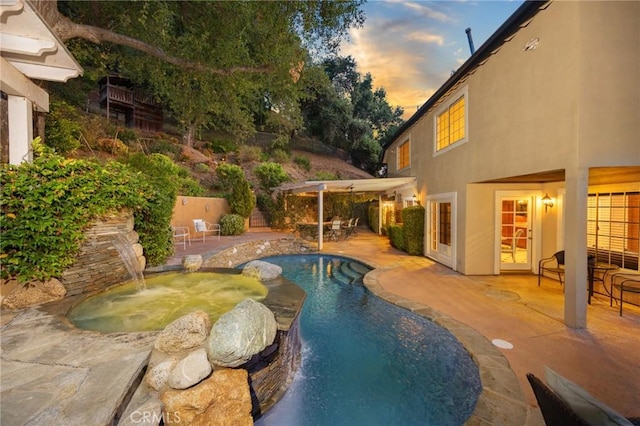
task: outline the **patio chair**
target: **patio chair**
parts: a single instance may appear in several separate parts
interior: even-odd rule
[[[344,235],[342,227],[342,221],[338,219],[339,220],[333,220],[331,224],[330,235],[330,239],[334,241],[336,241],[342,237]]]
[[[183,249],[186,249],[186,244],[191,245],[190,232],[188,227],[176,227],[172,226],[172,231],[174,244],[182,242],[183,246]]]
[[[345,236],[345,238],[347,238],[353,235],[354,218],[350,218],[348,222],[341,225]]]
[[[538,286],[540,286],[541,278],[543,276],[543,272],[546,271],[558,274],[559,280],[561,285],[563,285],[563,281],[562,277],[565,271],[564,267],[565,265],[564,257],[565,252],[563,250],[553,254],[551,257],[542,259],[539,261],[538,268]]]
[[[202,235],[202,241],[205,242],[205,237],[207,233],[215,235],[216,233],[219,241],[220,239],[221,229],[219,224],[213,224],[201,219],[195,219],[193,220],[195,231],[196,238],[200,232]]]
[[[516,262],[516,258],[517,246],[518,242],[524,233],[524,229],[518,229],[512,237],[511,240],[510,244],[505,247],[501,247],[501,253],[507,253],[511,254],[514,263]]]
[[[551,370],[545,367],[545,374],[548,385],[531,373],[527,373],[526,376],[532,388],[545,422],[549,426],[586,426],[594,424],[613,424],[620,425],[625,424],[640,425],[640,417],[625,418],[610,407],[595,398],[582,388]]]
[[[620,290],[619,307],[619,315],[622,316],[623,302],[624,292],[640,294],[640,274],[632,273],[616,273],[611,276],[610,306],[612,306],[614,298],[615,300],[614,291],[616,289]]]

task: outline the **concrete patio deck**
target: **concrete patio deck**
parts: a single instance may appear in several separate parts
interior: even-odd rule
[[[596,294],[587,308],[587,329],[572,329],[563,324],[563,289],[556,280],[543,279],[541,286],[537,287],[537,276],[530,274],[505,274],[498,276],[464,276],[423,257],[410,256],[390,246],[388,239],[377,235],[361,227],[357,237],[335,242],[329,241],[324,243],[323,253],[345,255],[362,261],[382,270],[375,278],[384,291],[431,308],[473,328],[489,340],[500,339],[513,343],[513,349],[498,349],[507,359],[530,406],[526,425],[544,425],[543,420],[532,391],[526,378],[526,373],[530,372],[543,379],[545,365],[580,385],[597,398],[627,417],[640,417],[640,307],[625,304],[622,318],[618,314],[617,306],[610,307],[608,296]],[[245,241],[257,239],[277,239],[292,235],[260,229],[238,236],[207,239],[206,243],[193,242],[190,248],[176,250],[176,254],[168,263],[179,264],[184,254],[212,254],[220,250]]]

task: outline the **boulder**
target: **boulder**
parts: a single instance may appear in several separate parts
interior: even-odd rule
[[[198,383],[208,376],[211,372],[212,368],[207,357],[206,349],[202,348],[192,352],[176,364],[172,370],[168,380],[169,386],[174,389],[186,389]]]
[[[183,269],[187,272],[194,272],[200,269],[203,263],[202,255],[188,255],[183,258]]]
[[[245,363],[254,355],[259,353],[274,342],[277,331],[277,324],[273,313],[264,305],[251,299],[246,299],[238,304],[230,311],[222,315],[213,326],[206,346],[210,361],[214,364],[227,367],[236,367]]]
[[[168,359],[150,368],[146,374],[145,379],[145,383],[151,388],[157,391],[161,390],[167,382],[173,368],[176,363],[176,359]]]
[[[242,274],[248,276],[254,277],[262,281],[266,281],[274,279],[278,277],[282,274],[282,267],[264,261],[254,260],[247,263],[243,269]]]
[[[176,390],[170,389],[163,393],[160,397],[164,405],[164,412],[163,417],[165,425],[216,426],[223,426],[232,425],[237,426],[254,425],[251,413],[252,406],[247,371],[242,369],[222,369],[214,371],[210,377],[195,386],[185,390]]]
[[[211,324],[210,316],[205,311],[195,311],[177,319],[165,327],[165,328],[157,337],[154,348],[167,354],[175,354],[190,350],[198,347],[206,341]]]
[[[17,310],[44,303],[62,299],[66,294],[66,290],[62,283],[57,279],[54,278],[45,282],[39,281],[32,281],[24,285],[19,284],[14,288],[12,292],[2,299],[2,305],[7,308]]]

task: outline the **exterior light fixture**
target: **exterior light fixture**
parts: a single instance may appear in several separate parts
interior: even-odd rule
[[[554,206],[553,199],[548,196],[548,192],[542,199],[541,201],[545,207],[545,213],[547,212],[548,208],[552,208]]]

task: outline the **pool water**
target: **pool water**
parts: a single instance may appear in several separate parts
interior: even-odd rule
[[[146,289],[138,290],[136,282],[129,282],[87,299],[72,309],[67,317],[77,328],[105,332],[129,332],[162,330],[170,323],[176,319],[197,310],[208,312],[213,324],[223,314],[248,297],[261,302],[266,297],[268,290],[257,278],[232,273],[208,272],[199,272],[187,273],[179,272],[156,275],[145,279]]]
[[[303,347],[301,365],[284,397],[254,424],[261,426],[274,425],[280,426],[393,425],[459,425],[464,423],[474,410],[481,388],[478,369],[460,343],[447,331],[424,318],[388,303],[369,292],[362,284],[362,276],[368,269],[363,265],[346,258],[321,255],[289,255],[261,259],[283,267],[283,276],[303,288],[308,293],[298,323]]]

